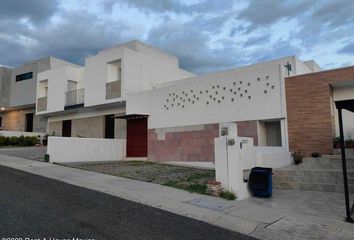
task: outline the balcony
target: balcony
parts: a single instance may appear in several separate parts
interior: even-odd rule
[[[65,105],[64,109],[66,110],[70,109],[83,107],[84,105],[85,94],[84,89],[77,89],[79,90],[75,90],[66,92],[66,96]]]
[[[37,112],[46,111],[47,109],[47,97],[40,97],[42,98],[38,98],[37,101]]]
[[[121,81],[119,80],[117,81],[107,82],[106,85],[106,100],[117,98],[121,97]]]

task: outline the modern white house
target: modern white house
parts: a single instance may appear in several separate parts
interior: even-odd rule
[[[157,49],[146,45],[138,41],[132,41],[115,47],[103,50],[96,55],[86,58],[84,66],[63,66],[38,73],[37,83],[37,115],[48,117],[48,132],[57,136],[95,138],[109,138],[126,139],[126,121],[114,117],[126,113],[126,97],[131,94],[152,89],[160,84],[194,76],[193,74],[179,68],[178,59]]]
[[[160,161],[214,161],[214,138],[219,136],[219,125],[223,123],[237,123],[238,136],[253,138],[254,144],[260,152],[271,153],[274,159],[274,152],[279,153],[280,158],[285,161],[282,165],[290,164],[290,160],[289,150],[286,101],[285,90],[285,78],[301,74],[311,73],[320,70],[319,66],[313,61],[303,62],[296,57],[292,56],[276,60],[233,69],[201,76],[197,76],[182,80],[147,91],[137,93],[127,96],[126,115],[145,115],[148,127],[147,148],[148,158]],[[130,136],[128,133],[127,139],[128,144]],[[139,141],[139,137],[135,137],[135,141]],[[130,146],[127,144],[127,151]]]
[[[70,142],[69,147],[83,145],[81,153],[88,153],[91,148],[94,160],[111,160],[127,158],[142,158],[154,161],[205,162],[215,162],[214,139],[220,137],[221,124],[236,123],[238,136],[251,138],[257,152],[257,161],[279,167],[290,163],[290,151],[302,150],[305,156],[317,151],[326,154],[333,152],[333,138],[336,134],[337,120],[333,110],[335,100],[350,97],[352,67],[327,71],[322,71],[315,61],[303,61],[293,56],[209,74],[197,76],[180,68],[176,57],[138,41],[131,41],[111,48],[105,49],[86,59],[83,66],[49,58],[50,67],[33,70],[33,78],[37,78],[33,86],[36,90],[35,97],[26,97],[26,101],[32,102],[31,108],[36,107],[36,117],[44,120],[48,134],[54,135],[57,148],[62,149],[62,144]],[[302,108],[307,102],[321,103],[318,115],[329,120],[314,125],[310,114],[316,111],[315,104]],[[1,100],[7,107],[20,106],[19,100],[10,96]],[[110,152],[104,147],[108,140],[112,154],[101,158],[99,152]],[[1,76],[9,74],[7,68],[1,68]],[[307,139],[322,138],[318,140],[303,144]],[[22,74],[11,72],[13,78]],[[350,122],[345,129],[354,128]],[[49,146],[48,152],[53,152],[53,148]],[[5,78],[1,77],[1,83],[2,87]],[[23,74],[31,71],[24,69]],[[300,101],[307,98],[306,103]],[[327,115],[323,115],[324,109]]]
[[[14,135],[14,136],[32,132],[35,136],[38,133],[45,133],[47,129],[47,122],[46,117],[35,115],[36,97],[37,74],[48,69],[55,68],[65,65],[72,65],[71,63],[52,57],[47,57],[27,62],[18,67],[13,68],[7,67],[0,67],[0,127],[2,135]]]

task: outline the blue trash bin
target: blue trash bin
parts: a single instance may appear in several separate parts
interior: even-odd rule
[[[272,195],[272,168],[268,168],[257,167],[253,168],[252,168],[250,173],[249,180],[249,187],[250,191],[253,196],[262,197],[271,197]]]

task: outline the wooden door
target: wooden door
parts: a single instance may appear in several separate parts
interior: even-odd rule
[[[147,157],[147,118],[139,118],[137,119],[127,119],[127,146],[126,144],[127,157]]]

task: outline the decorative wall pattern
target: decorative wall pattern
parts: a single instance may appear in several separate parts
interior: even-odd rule
[[[252,81],[248,81],[238,80],[220,83],[214,83],[207,88],[194,89],[188,88],[188,84],[185,89],[181,91],[172,91],[167,94],[163,103],[163,108],[166,110],[172,110],[175,108],[179,108],[181,109],[198,104],[210,105],[214,104],[227,103],[234,103],[243,99],[248,100],[252,100],[253,94],[265,94],[263,95],[271,94],[275,89],[275,82],[268,75],[263,77],[258,77]]]

